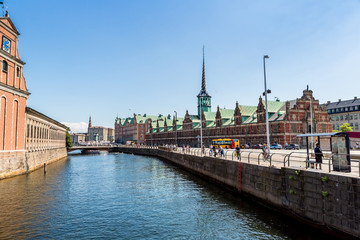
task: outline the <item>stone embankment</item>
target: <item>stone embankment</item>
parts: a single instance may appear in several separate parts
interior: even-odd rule
[[[67,157],[67,151],[65,147],[61,147],[63,148],[58,148],[48,149],[33,151],[16,151],[4,152],[0,153],[0,179],[9,178],[7,177],[12,177],[30,172],[40,168],[44,166],[44,164],[49,164],[53,162]]]
[[[194,173],[232,191],[257,200],[272,208],[282,212],[306,223],[342,238],[354,237],[360,239],[360,177],[348,176],[344,173],[330,172],[332,173],[319,172],[289,167],[284,167],[264,166],[248,163],[211,157],[205,156],[197,156],[152,148],[143,148],[119,147],[112,150],[113,151],[159,157],[182,167],[193,173]]]

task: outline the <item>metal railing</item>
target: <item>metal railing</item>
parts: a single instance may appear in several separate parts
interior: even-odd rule
[[[346,159],[348,154],[333,154],[326,151],[322,159],[321,170],[319,163],[316,163],[314,151],[311,151],[308,156],[307,152],[297,150],[289,152],[272,151],[270,155],[265,158],[263,152],[254,150],[241,150],[237,157],[236,151],[232,149],[223,149],[224,154],[217,153],[216,158],[249,163],[264,166],[283,168],[288,167],[318,171],[317,170],[328,172],[337,171],[346,172],[348,169],[348,174],[354,175],[360,177],[360,159],[351,159],[349,164],[344,164],[344,161],[339,161],[339,159]],[[210,157],[215,158],[213,150],[208,148],[202,151],[200,148],[186,148],[184,149],[180,147],[158,147],[142,145],[134,145],[130,146],[122,146],[124,147],[158,149],[168,151],[173,151],[181,154],[185,154],[203,157]]]

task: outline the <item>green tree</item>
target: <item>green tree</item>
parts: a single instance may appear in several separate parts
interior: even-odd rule
[[[340,132],[349,132],[353,131],[353,127],[349,126],[349,123],[345,123],[341,125],[340,128]]]
[[[66,147],[67,149],[71,148],[73,144],[72,143],[71,137],[69,133],[70,129],[69,127],[66,132]]]

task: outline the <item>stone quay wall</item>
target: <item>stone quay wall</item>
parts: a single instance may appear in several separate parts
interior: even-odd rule
[[[204,156],[202,157],[157,149],[135,148],[128,147],[128,148],[121,147],[119,148],[114,148],[113,151],[159,157],[182,167],[195,174],[196,174],[232,191],[256,200],[266,206],[270,207],[299,220],[340,238],[350,238],[348,237],[360,238],[360,178],[354,177],[349,177],[335,172],[329,173],[309,171],[292,168],[278,168],[262,166],[247,163]]]
[[[63,148],[58,148],[42,150],[37,151],[27,152],[25,150],[21,151],[14,151],[0,152],[0,179],[2,179],[15,176],[33,171],[39,168],[43,167],[44,163],[49,164],[53,162],[67,157],[67,151],[65,147],[61,147]]]

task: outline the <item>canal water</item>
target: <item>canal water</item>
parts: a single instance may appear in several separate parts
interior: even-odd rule
[[[65,160],[48,165],[46,175],[41,169],[30,174],[0,181],[0,239],[320,239],[322,236],[305,226],[276,214],[268,209],[234,196],[221,189],[156,158],[123,154],[103,154],[99,155],[74,155]]]

